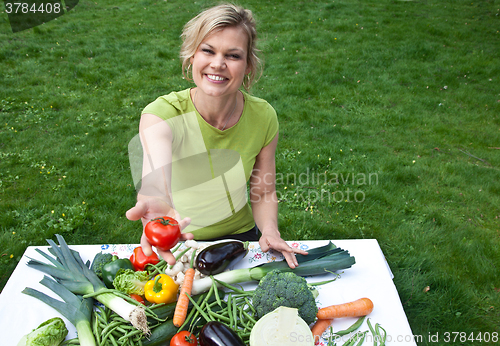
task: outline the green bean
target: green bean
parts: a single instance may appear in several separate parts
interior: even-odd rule
[[[192,319],[194,314],[196,313],[196,309],[191,309],[191,311],[190,311],[182,325],[180,326],[177,332],[179,332],[184,329],[184,328],[187,324]],[[197,303],[200,304],[202,301],[204,297],[202,294],[198,299]]]
[[[140,334],[142,335],[143,333],[142,331],[135,328],[131,331],[125,331],[125,333],[117,340],[119,341],[123,341],[123,340],[131,338]]]
[[[200,308],[200,307],[189,294],[186,294],[193,305],[194,308],[198,310],[203,317],[208,322],[213,320]]]
[[[229,318],[230,319],[229,326],[231,327],[233,324],[232,304],[232,295],[230,292],[228,295],[227,306]]]
[[[240,307],[238,308],[239,312],[239,321],[241,325],[242,325],[244,330],[247,330],[248,328],[248,324],[245,319],[243,315],[243,308]]]
[[[162,273],[164,266],[164,264],[167,262],[162,259],[161,261],[156,264],[150,263],[146,264],[145,269],[149,274],[151,276],[155,276],[158,274]],[[151,271],[150,267],[152,267],[155,269]],[[163,264],[162,262],[163,260]]]
[[[335,334],[341,336],[346,335],[352,332],[357,330],[362,324],[366,316],[361,316],[363,317],[357,318],[359,319],[348,328],[347,329],[336,332]]]
[[[120,324],[121,323],[117,321],[113,321],[106,326],[101,333],[101,334],[105,335],[110,332],[110,330],[114,329],[114,328]]]
[[[97,345],[100,345],[100,340],[99,323],[99,318],[97,314],[93,314],[95,315],[94,318],[92,325],[92,328],[94,335],[96,338]]]
[[[244,311],[243,310],[243,314],[254,324],[256,323],[256,320],[254,318]]]
[[[236,304],[236,300],[234,298],[232,303],[233,305],[232,309],[233,313],[234,325],[235,330],[237,327],[238,320],[237,315],[237,309],[238,309]]]
[[[221,306],[222,308],[222,305],[220,297],[218,293],[218,289],[215,289],[214,291],[216,300],[220,307]],[[214,276],[210,276],[212,280],[214,286],[215,284],[216,286],[216,282],[214,278],[212,277]]]
[[[379,323],[378,322],[375,326],[375,329],[377,334],[381,339],[381,341],[380,346],[384,346],[385,344],[387,334],[384,328],[381,327]],[[379,328],[380,329],[384,332],[384,335],[382,337],[380,334]]]
[[[109,339],[113,345],[114,346],[119,346],[115,339],[112,335],[109,335]]]
[[[180,253],[176,256],[175,257],[176,262],[186,253],[192,248],[188,247],[185,249]],[[168,268],[171,269],[173,268],[173,265],[169,265]]]
[[[255,312],[256,314],[256,310],[255,309],[247,297],[245,297],[245,300],[247,304],[254,314]]]
[[[348,339],[343,345],[344,346],[351,346],[355,345],[356,341],[360,338],[361,334],[364,334],[361,332],[357,332]]]
[[[227,322],[225,323],[230,323],[230,319],[229,318],[218,313],[214,312],[210,310],[208,311],[211,316],[218,319],[220,321]]]
[[[237,293],[242,294],[249,293],[237,288],[233,286],[222,281],[218,280],[214,278],[215,281],[222,286],[232,290]]]
[[[373,345],[376,346],[377,346],[377,336],[376,332],[371,323],[370,319],[367,319],[367,324],[373,336]]]
[[[369,331],[365,331],[360,335],[358,343],[357,342],[356,346],[361,346],[364,342],[366,335],[368,332]]]
[[[199,297],[204,299],[201,303],[196,303],[197,308],[199,309],[192,309],[193,312],[194,310],[194,315],[192,315],[192,318],[191,323],[194,323],[197,319],[200,314],[200,313],[206,305],[208,301],[208,300],[213,293],[213,285],[212,285],[209,290],[208,292],[205,296],[201,296]],[[180,332],[182,329],[186,324],[188,320],[188,318],[187,317],[185,321],[183,324],[179,329]],[[194,299],[190,299],[191,302]]]
[[[334,337],[333,327],[330,326],[329,329],[329,335],[327,343],[327,346],[335,346],[335,341],[336,337]]]

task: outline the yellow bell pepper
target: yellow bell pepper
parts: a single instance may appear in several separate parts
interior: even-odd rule
[[[145,293],[145,297],[149,302],[158,304],[163,303],[169,303],[174,302],[177,298],[178,286],[171,277],[165,274],[157,274],[153,280],[148,281],[145,285],[144,289]]]

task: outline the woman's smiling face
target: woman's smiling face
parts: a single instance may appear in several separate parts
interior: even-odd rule
[[[194,55],[191,59],[193,78],[194,82],[201,91],[207,95],[218,97],[235,93],[242,85],[245,74],[249,73],[249,69],[247,66],[247,53],[248,38],[243,29],[239,27],[227,27],[219,31],[215,32],[207,36],[205,40],[200,44]]]

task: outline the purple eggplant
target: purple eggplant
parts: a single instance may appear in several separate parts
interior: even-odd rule
[[[208,275],[215,275],[229,269],[242,259],[248,252],[248,242],[244,242],[233,240],[214,244],[207,247],[198,253],[196,260],[196,267],[201,274]]]
[[[216,321],[212,321],[205,324],[201,330],[198,337],[200,346],[245,346],[245,345],[241,338],[230,328],[225,324],[221,322]]]

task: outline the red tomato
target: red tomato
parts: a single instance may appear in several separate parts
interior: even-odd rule
[[[144,305],[145,305],[145,301],[140,295],[134,294],[130,294],[130,297],[140,303]]]
[[[130,257],[130,261],[131,261],[136,271],[144,271],[146,267],[147,264],[156,264],[160,262],[160,260],[155,252],[150,256],[146,256],[143,252],[142,248],[139,246],[134,249],[133,253]]]
[[[198,345],[198,343],[196,337],[191,332],[187,331],[182,331],[174,335],[170,342],[170,346],[194,346]]]
[[[145,230],[145,234],[147,238],[151,245],[163,251],[169,250],[175,246],[178,242],[180,240],[181,234],[180,228],[177,221],[175,219],[166,216],[153,219],[146,224]]]

